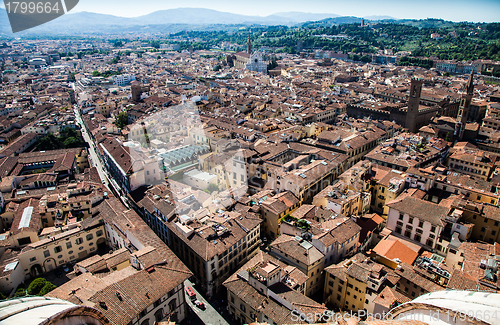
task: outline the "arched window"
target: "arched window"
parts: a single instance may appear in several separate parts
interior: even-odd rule
[[[169,309],[171,310],[169,310],[171,313],[174,312],[175,309],[177,308],[176,299],[173,299],[173,300],[169,302]]]
[[[163,314],[163,310],[161,307],[159,310],[155,312],[155,318],[156,322],[160,322],[163,318],[164,317]]]

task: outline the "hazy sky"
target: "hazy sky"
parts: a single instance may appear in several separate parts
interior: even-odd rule
[[[330,13],[360,17],[374,15],[387,15],[398,18],[441,18],[447,20],[457,21],[496,22],[500,21],[500,0],[417,0],[413,1],[401,0],[279,0],[248,0],[244,1],[236,0],[145,0],[141,1],[131,0],[80,0],[74,11],[87,11],[111,14],[119,16],[132,17],[143,15],[158,10],[185,7],[205,8],[240,14],[266,16],[278,12],[298,11],[320,13]]]
[[[144,15],[159,10],[186,7],[205,8],[240,14],[264,16],[279,12],[297,11],[319,13],[332,13],[344,16],[354,16],[361,17],[375,15],[386,15],[398,18],[414,18],[418,19],[431,18],[440,18],[453,21],[496,22],[500,21],[500,0],[416,0],[412,1],[402,0],[280,0],[249,0],[243,1],[235,0],[157,0],[80,0],[78,4],[73,11],[85,11],[110,14],[118,16],[133,17]]]

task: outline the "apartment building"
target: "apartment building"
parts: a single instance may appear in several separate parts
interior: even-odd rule
[[[341,154],[330,154],[330,159],[318,160],[313,161],[296,169],[286,170],[277,169],[273,170],[268,170],[267,177],[266,189],[274,189],[279,192],[288,191],[292,192],[301,202],[306,202],[311,201],[316,194],[332,183],[343,170],[346,162],[346,156]]]
[[[488,105],[484,119],[482,121],[481,127],[479,131],[479,135],[490,137],[495,133],[500,130],[500,114],[499,116],[500,108],[500,103],[488,103]]]
[[[443,167],[435,166],[430,166],[426,168],[411,168],[406,172],[405,179],[411,188],[417,188],[427,192],[429,196],[429,200],[436,203],[452,195],[464,195],[468,200],[479,203],[486,203],[494,205],[498,205],[500,197],[497,187],[494,183],[485,180],[481,177],[477,175],[462,174],[461,172],[447,169]]]
[[[406,133],[392,138],[382,143],[365,155],[365,159],[375,164],[382,166],[388,167],[395,170],[404,171],[411,167],[420,167],[435,162],[439,161],[446,156],[448,150],[448,146],[438,147],[424,143],[423,137],[414,134]]]
[[[371,260],[363,254],[360,253],[352,258],[335,265],[325,268],[324,299],[328,307],[339,308],[344,311],[351,311],[356,312],[362,310],[366,310],[373,313],[373,302],[380,292],[384,289],[388,273],[384,266]]]
[[[366,127],[362,127],[356,130],[340,127],[336,127],[331,130],[324,131],[318,135],[315,145],[326,150],[337,152],[348,156],[348,165],[349,167],[355,164],[380,143],[388,138],[386,131],[383,130],[374,125]]]
[[[116,102],[112,101],[108,101],[108,102],[101,101],[96,103],[96,107],[95,112],[98,114],[100,114],[105,117],[109,117],[111,116],[111,112],[117,109],[117,105]]]
[[[102,219],[89,218],[83,222],[74,224],[60,228],[53,228],[44,230],[45,237],[35,242],[28,244],[19,250],[14,250],[5,243],[2,243],[3,257],[2,265],[4,266],[0,275],[0,291],[4,293],[9,293],[17,288],[23,281],[38,277],[59,267],[69,262],[76,261],[96,252],[99,247],[105,245],[106,239],[104,232],[104,223]],[[6,254],[5,250],[12,252]]]
[[[154,187],[152,191],[148,191],[145,197],[137,202],[144,219],[155,233],[160,237],[193,272],[195,281],[202,291],[208,295],[215,294],[224,280],[228,278],[236,269],[257,253],[260,242],[260,225],[262,221],[256,214],[245,212],[240,213],[221,211],[210,214],[205,208],[191,215],[176,214],[184,211],[183,204],[179,201],[173,202],[173,194],[168,191],[160,191],[160,187]]]
[[[437,243],[437,239],[445,227],[445,220],[449,211],[448,207],[442,206],[410,196],[397,199],[387,204],[389,209],[388,212],[386,228],[392,231],[396,234],[403,236],[428,247],[431,249],[435,249]]]
[[[451,204],[450,216],[457,215],[462,223],[470,225],[467,229],[468,233],[466,238],[461,238],[462,240],[467,239],[486,242],[490,244],[500,243],[500,207],[485,203],[479,203],[463,198],[456,198]]]
[[[322,209],[311,205],[303,205],[289,216],[283,219],[281,226],[282,234],[300,237],[307,241],[311,244],[325,256],[324,265],[327,266],[333,263],[337,263],[341,260],[356,253],[358,248],[361,231],[361,227],[351,218],[343,216],[331,211]]]
[[[262,233],[272,239],[276,238],[281,234],[280,225],[282,218],[296,210],[299,207],[300,203],[296,196],[290,192],[286,191],[286,192],[279,193],[271,197],[266,195],[260,198],[256,203],[259,208],[259,213],[263,220],[261,227],[262,229]]]
[[[385,212],[387,203],[392,201],[396,199],[403,191],[405,187],[405,182],[404,173],[398,170],[393,169],[386,173],[381,171],[381,172],[376,174],[377,179],[374,180],[374,184],[372,184],[372,202],[371,206],[373,210],[380,213]]]
[[[320,315],[327,310],[324,305],[318,303],[304,295],[303,290],[307,288],[305,282],[308,277],[295,267],[288,266],[279,260],[261,251],[254,257],[223,283],[227,290],[228,312],[236,319],[237,323],[248,324],[255,322],[271,324],[302,323],[308,319],[307,315],[311,313]]]
[[[218,148],[218,145],[223,145],[224,140],[222,140],[217,142],[214,146],[219,153],[212,152],[209,156],[202,157],[198,160],[203,161],[204,170],[213,174],[217,175],[217,181],[221,188],[227,189],[231,188],[235,188],[243,186],[248,186],[248,180],[252,172],[247,163],[247,157],[245,157],[245,150],[241,149],[238,144],[233,141],[226,142],[225,148]]]
[[[363,200],[363,196],[362,193],[351,190],[348,187],[342,188],[344,184],[339,182],[334,186],[328,186],[313,197],[313,205],[327,209],[339,214],[347,216],[356,215],[361,215],[369,209],[369,201]]]
[[[125,85],[130,85],[131,82],[136,80],[136,79],[135,75],[131,74],[120,74],[122,75],[117,75],[113,76],[113,80],[115,84],[116,85],[120,87],[127,86]]]
[[[60,230],[54,228],[53,232],[45,231],[47,237],[24,247],[18,257],[24,268],[25,278],[33,278],[54,270],[64,264],[85,258],[89,255],[96,253],[99,247],[104,248],[106,245],[105,226],[102,218],[88,218],[80,223],[64,227]]]
[[[323,282],[324,255],[315,247],[309,242],[298,236],[292,236],[283,234],[270,244],[270,255],[291,266],[295,267],[305,274],[308,278],[306,285],[306,290],[305,295],[310,297],[317,293],[321,289]]]
[[[404,189],[405,185],[404,173],[399,170],[395,170],[388,167],[382,166],[367,160],[362,160],[339,176],[339,182],[345,187],[358,193],[363,200],[362,203],[363,214],[368,212],[370,209],[378,213],[383,214],[385,209],[386,203],[391,201],[398,197]]]
[[[458,171],[465,174],[476,176],[488,181],[495,169],[495,164],[498,159],[496,155],[485,152],[469,146],[465,146],[457,147],[456,150],[451,154],[448,160],[448,166],[450,169]]]
[[[152,325],[165,319],[176,322],[182,321],[188,314],[185,298],[183,281],[189,276],[189,272],[184,272],[172,269],[164,265],[156,265],[155,263],[161,263],[161,258],[153,247],[148,246],[130,256],[130,265],[125,268],[101,276],[87,272],[82,274],[50,292],[48,296],[67,300],[76,304],[82,304],[98,309],[113,324]]]
[[[436,291],[440,291],[445,289],[444,287],[437,284],[416,272],[412,266],[403,262],[394,270],[394,274],[399,277],[398,281],[396,283],[396,290],[403,294],[411,299],[413,299],[419,296]]]
[[[106,168],[123,190],[127,193],[147,184],[152,184],[161,180],[163,177],[156,158],[148,158],[143,152],[126,147],[115,139],[108,138],[99,144],[102,152]]]
[[[356,253],[358,248],[361,230],[361,227],[351,218],[334,218],[317,225],[321,232],[313,236],[311,242],[325,257],[325,266],[331,265],[333,263],[337,263],[347,257]]]

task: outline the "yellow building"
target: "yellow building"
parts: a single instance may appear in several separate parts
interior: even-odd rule
[[[90,165],[88,159],[88,153],[86,149],[84,148],[82,148],[82,150],[76,154],[77,166],[80,173],[83,173],[86,168],[90,168]]]
[[[290,324],[297,323],[297,315],[306,315],[311,313],[320,315],[327,310],[324,305],[320,304],[304,295],[302,291],[305,285],[306,276],[296,268],[287,265],[267,254],[260,252],[228,279],[223,284],[227,289],[228,311],[235,319],[238,324],[250,324],[256,321],[267,324]]]
[[[489,179],[495,167],[495,156],[477,149],[464,146],[462,147],[458,147],[451,155],[448,160],[448,166],[452,169],[465,174],[477,176],[485,180]]]
[[[355,215],[361,215],[366,210],[363,205],[362,193],[346,188],[343,189],[338,186],[340,183],[335,186],[328,186],[319,193],[313,197],[313,205],[322,208],[327,209],[346,216]]]
[[[375,182],[372,191],[372,200],[376,200],[372,207],[378,212],[382,212],[383,213],[387,203],[390,202],[398,197],[404,189],[405,184],[405,180],[404,173],[396,170],[392,170],[383,177]]]
[[[111,112],[117,108],[117,107],[116,103],[112,101],[108,102],[105,102],[101,101],[96,104],[96,111],[97,113],[102,115],[105,117],[110,117]]]
[[[57,233],[57,231],[43,239],[27,245],[18,256],[19,260],[23,266],[26,278],[35,277],[55,269],[66,263],[84,258],[88,255],[94,253],[97,249],[99,245],[105,244],[106,240],[104,223],[101,217],[100,219],[95,219],[88,223],[84,226],[78,225],[74,228],[70,229],[66,227],[63,232]]]
[[[368,200],[369,207],[373,211],[380,214],[383,218],[384,211],[386,204],[396,198],[403,191],[405,183],[405,175],[403,172],[386,167],[374,164],[366,160],[362,160],[339,176],[339,181],[349,188],[362,194],[364,214],[369,208],[365,205]]]
[[[448,170],[442,167],[430,167],[426,168],[409,168],[406,174],[406,180],[412,188],[418,188],[427,192],[429,196],[428,200],[437,203],[444,197],[451,195],[464,195],[468,200],[480,203],[486,203],[494,205],[498,205],[500,194],[497,192],[492,192],[492,187],[490,182],[477,175],[462,174],[461,172]],[[441,191],[429,191],[434,188]]]
[[[271,197],[261,198],[262,202],[259,201],[260,207],[260,215],[264,221],[261,226],[264,234],[270,238],[277,238],[280,234],[280,222],[282,218],[296,210],[300,204],[299,200],[290,192],[283,192]]]
[[[387,273],[381,264],[374,262],[364,255],[360,253],[350,259],[337,264],[325,268],[324,299],[328,307],[341,309],[343,311],[352,311],[367,310],[373,313],[373,301],[383,289],[382,285],[387,277]]]
[[[324,256],[315,246],[299,237],[296,237],[283,234],[270,245],[270,254],[274,257],[287,264],[295,267],[304,273],[308,278],[306,286],[306,296],[311,297],[321,289],[323,285]]]
[[[483,241],[489,243],[489,244],[500,243],[500,207],[487,204],[482,204],[458,198],[452,203],[451,208],[460,212],[460,222],[467,224],[473,224],[472,232],[469,235],[471,241]]]

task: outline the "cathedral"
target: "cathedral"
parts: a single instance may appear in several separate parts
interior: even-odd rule
[[[252,54],[252,50],[250,36],[249,34],[247,44],[247,52],[237,52],[235,55],[236,59],[234,63],[234,66],[239,69],[246,69],[251,71],[255,71],[261,73],[267,73],[267,63],[263,60],[262,53],[257,51]]]

